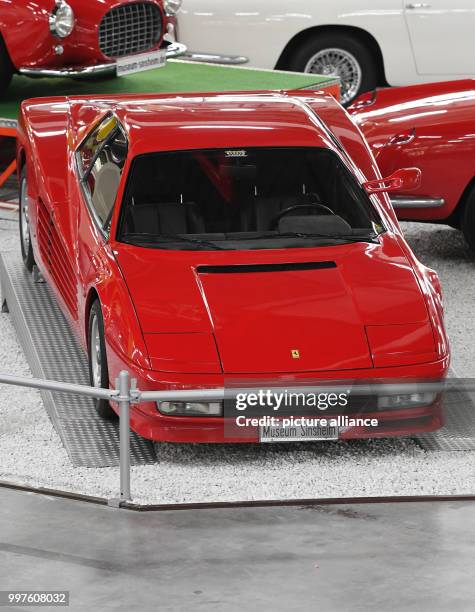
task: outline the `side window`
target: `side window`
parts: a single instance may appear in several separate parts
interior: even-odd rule
[[[117,119],[110,115],[98,126],[84,142],[78,152],[78,163],[82,176],[82,181],[86,196],[93,214],[97,222],[104,231],[108,232],[114,205],[118,190],[122,172],[127,155],[127,140]]]

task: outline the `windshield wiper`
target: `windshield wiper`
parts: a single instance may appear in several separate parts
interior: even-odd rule
[[[289,236],[294,236],[302,238],[327,238],[333,240],[341,240],[354,243],[365,242],[377,243],[377,235],[375,234],[362,235],[360,236],[355,235],[329,234],[307,233],[295,232],[297,233],[290,233]],[[282,234],[280,235],[284,236],[287,234]]]
[[[362,236],[354,235],[330,234],[307,233],[297,232],[287,232],[271,235],[265,234],[254,236],[251,238],[246,238],[246,240],[268,239],[271,240],[278,238],[301,238],[305,239],[310,238],[314,238],[334,240],[341,240],[347,242],[359,243],[364,242],[368,242],[376,244],[379,242],[377,240],[378,234],[360,235]]]
[[[209,247],[213,250],[227,250],[220,246],[219,246],[213,242],[179,235],[163,234],[132,233],[131,233],[127,233],[123,235],[123,239],[131,238],[139,242],[142,240],[147,243],[156,242],[158,243],[163,242],[184,242],[205,247]]]

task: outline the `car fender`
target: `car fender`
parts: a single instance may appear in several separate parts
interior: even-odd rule
[[[0,0],[0,31],[13,64],[17,69],[31,58],[41,59],[51,54],[52,41],[49,29],[49,16],[55,5],[54,0],[36,0],[32,2],[24,0],[16,0],[12,2],[8,0]]]
[[[428,308],[429,316],[432,326],[435,344],[437,351],[439,357],[450,357],[449,340],[444,323],[444,315],[443,298],[441,286],[439,278],[436,272],[417,261],[416,272],[422,289],[425,294]]]
[[[36,262],[42,273],[45,271],[37,243],[37,219],[38,207],[40,200],[44,203],[48,210],[52,211],[59,203],[67,201],[68,144],[68,105],[65,98],[56,97],[47,99],[34,103],[28,100],[22,103],[19,117],[17,135],[17,160],[19,169],[26,163],[28,179],[28,191],[30,199],[29,213],[32,244]]]
[[[34,179],[34,192],[30,191],[31,196],[42,197],[47,203],[64,202],[67,198],[67,170],[70,164],[68,152],[69,122],[69,104],[66,98],[61,97],[48,98],[24,101],[21,106],[19,125],[18,148],[19,154],[24,151]]]
[[[429,318],[432,328],[436,350],[439,358],[447,359],[450,364],[450,344],[444,321],[444,317],[443,295],[440,280],[436,271],[426,266],[419,261],[414,254],[401,233],[398,238],[399,243],[412,267],[418,283],[424,296]]]
[[[111,376],[115,364],[134,364],[139,367],[148,370],[151,366],[143,335],[127,285],[120,269],[110,248],[106,245],[98,250],[93,257],[83,306],[84,318],[82,342],[85,348],[89,344],[87,339],[90,308],[97,294],[101,306],[104,322],[106,346]]]

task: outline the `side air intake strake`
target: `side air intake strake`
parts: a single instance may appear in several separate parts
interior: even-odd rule
[[[70,263],[70,259],[65,248],[62,243],[62,239],[57,230],[53,213],[49,211],[42,201],[39,201],[38,210],[38,242],[41,255],[44,263],[55,282],[55,283],[72,315],[76,317],[77,307],[77,302],[75,276],[74,272]]]

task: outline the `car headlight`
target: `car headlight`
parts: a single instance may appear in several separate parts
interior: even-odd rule
[[[58,0],[54,9],[50,16],[49,20],[50,30],[53,35],[61,39],[65,38],[71,34],[75,25],[75,19],[74,12],[70,5],[63,0]]]
[[[378,397],[378,410],[393,410],[418,407],[430,406],[436,399],[438,393],[419,393],[385,396]]]
[[[222,416],[223,412],[223,402],[185,402],[175,401],[171,402],[167,401],[157,402],[157,407],[159,412],[165,415],[176,416]]]
[[[166,15],[169,16],[175,16],[181,7],[182,5],[182,0],[165,0],[164,6]]]

